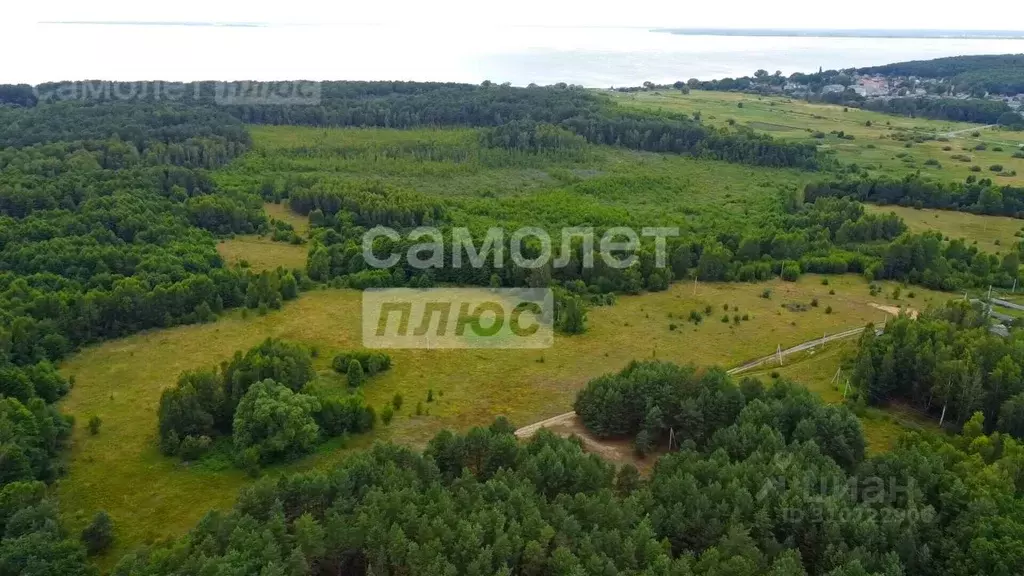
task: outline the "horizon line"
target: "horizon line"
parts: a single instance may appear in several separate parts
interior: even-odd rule
[[[593,28],[644,29],[657,32],[812,32],[852,33],[857,32],[914,33],[937,33],[1015,34],[1024,36],[1024,30],[1003,29],[951,28],[861,28],[823,27],[750,27],[715,26],[664,26],[618,25],[612,24],[600,25],[538,24],[511,24],[503,26],[513,28]],[[354,26],[425,25],[413,23],[395,22],[283,22],[176,20],[43,20],[35,23],[50,25],[109,25],[170,26],[247,27],[296,26]]]

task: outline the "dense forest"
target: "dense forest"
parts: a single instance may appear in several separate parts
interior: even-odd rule
[[[109,546],[111,519],[100,513],[80,542],[62,530],[55,503],[48,497],[45,483],[55,480],[60,470],[54,459],[67,441],[72,422],[51,406],[73,385],[55,372],[52,363],[84,344],[129,334],[146,328],[207,321],[229,306],[272,307],[297,294],[302,271],[252,272],[225,268],[214,246],[214,234],[254,231],[268,226],[259,199],[218,194],[208,173],[247,150],[250,137],[240,122],[218,111],[145,103],[89,105],[58,103],[41,107],[0,107],[0,528],[0,574],[92,574],[84,556]]]
[[[1024,55],[997,55],[959,56],[919,61],[910,61],[857,69],[858,74],[879,74],[893,76],[914,76],[922,78],[943,79],[947,80],[965,92],[980,90],[996,94],[1014,95],[1024,93]]]
[[[866,402],[881,405],[894,401],[907,402],[953,425],[962,425],[976,412],[982,412],[987,432],[996,430],[1024,439],[1024,389],[1021,378],[1023,365],[1021,332],[1013,331],[1008,338],[989,332],[984,306],[961,300],[948,303],[947,307],[920,316],[915,320],[903,316],[890,320],[878,336],[873,330],[867,330],[861,340],[851,381],[863,394]]]

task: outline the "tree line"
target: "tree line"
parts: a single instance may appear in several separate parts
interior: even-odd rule
[[[885,176],[838,179],[829,179],[810,183],[805,187],[804,196],[807,201],[813,201],[819,197],[836,196],[848,196],[864,202],[884,205],[891,204],[921,208],[934,208],[1019,218],[1024,217],[1024,188],[1008,185],[998,186],[987,178],[977,179],[969,176],[965,182],[951,181],[939,181],[928,179],[916,174],[910,174],[901,178]]]
[[[962,122],[989,124],[1006,123],[1015,125],[1014,116],[1019,122],[1022,118],[1004,102],[973,98],[969,99],[912,97],[897,97],[895,98],[876,98],[863,100],[861,107],[868,110],[896,115]]]
[[[238,90],[238,83],[229,83],[227,88],[211,82],[175,85],[181,96],[174,106],[196,111],[215,123],[224,114],[248,124],[411,128],[425,126],[501,127],[514,121],[557,125],[579,134],[592,143],[618,145],[650,151],[693,154],[728,161],[760,165],[817,168],[818,160],[815,148],[806,144],[777,141],[765,136],[729,133],[700,125],[695,119],[678,116],[673,118],[618,109],[611,99],[588,90],[563,85],[521,88],[487,83],[478,86],[436,83],[366,82],[318,82],[318,102],[296,107],[265,104],[235,105],[217,101],[218,90]],[[144,125],[146,108],[161,104],[151,92],[136,102],[121,102],[100,94],[87,101],[98,99],[102,106],[123,110],[129,124],[118,132],[125,141],[154,131],[166,138],[165,118],[150,119],[156,126]],[[46,124],[46,132],[58,132],[59,113],[52,119],[48,111],[79,107],[75,102],[43,100],[27,108],[13,107],[11,114],[25,117],[27,122]],[[59,84],[38,86],[40,92],[58,95],[76,86]],[[102,112],[99,119],[92,119],[82,130],[90,137],[102,129]],[[42,137],[27,136],[18,132],[19,144]],[[19,90],[8,87],[1,94],[20,94]],[[65,134],[53,140],[72,140],[72,135]],[[0,143],[4,143],[4,134],[0,131]],[[241,129],[237,122],[231,129]]]

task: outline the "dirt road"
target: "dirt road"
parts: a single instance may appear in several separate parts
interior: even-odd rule
[[[515,431],[516,437],[525,439],[531,437],[542,428],[551,428],[571,426],[576,422],[576,415],[574,411],[558,415],[520,428]],[[808,341],[786,349],[781,352],[783,357],[790,354],[809,350],[833,341],[853,337],[862,333],[865,327],[847,330],[839,333]],[[729,370],[728,374],[737,374],[748,371],[778,359],[778,352],[777,352],[740,365]]]

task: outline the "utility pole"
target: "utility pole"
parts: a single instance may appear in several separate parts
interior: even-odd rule
[[[698,277],[695,273],[694,283],[694,287],[693,294],[695,297],[697,293],[697,287]]]

